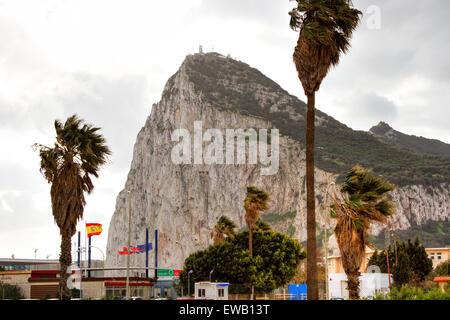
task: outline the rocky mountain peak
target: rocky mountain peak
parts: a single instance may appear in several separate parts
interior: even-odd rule
[[[377,125],[370,128],[369,133],[379,136],[384,136],[389,139],[395,139],[396,137],[396,131],[385,122],[381,121]]]
[[[188,55],[180,68],[167,82],[160,101],[153,105],[151,113],[136,139],[131,166],[124,188],[117,197],[115,211],[110,222],[105,266],[126,266],[126,257],[117,253],[126,245],[129,204],[131,208],[132,227],[131,236],[134,245],[145,244],[145,229],[158,230],[158,267],[179,269],[190,253],[204,249],[212,243],[211,232],[219,218],[224,215],[236,223],[238,229],[245,228],[245,212],[243,206],[247,186],[255,185],[271,194],[268,210],[261,215],[272,222],[272,227],[302,241],[306,240],[305,155],[303,146],[305,127],[305,104],[258,71],[244,63],[216,53]],[[398,206],[398,214],[392,219],[392,226],[397,229],[408,228],[413,221],[419,224],[429,220],[443,220],[448,217],[450,192],[447,184],[428,190],[427,186],[413,184],[419,180],[422,166],[431,174],[443,171],[431,162],[430,170],[423,164],[419,168],[416,155],[395,150],[366,132],[356,132],[318,110],[316,120],[317,156],[315,176],[317,219],[318,227],[330,226],[334,223],[320,206],[328,185],[357,161],[368,168],[373,162],[385,176],[392,178],[395,172],[400,182],[411,175],[410,169],[416,174],[406,181],[409,185],[397,189],[392,195]],[[192,131],[196,122],[201,122],[203,129],[264,129],[279,128],[281,135],[279,141],[279,170],[273,175],[261,175],[262,165],[248,163],[236,164],[177,163],[173,161],[172,153],[175,143],[172,137],[174,130],[180,128]],[[130,266],[144,266],[144,255],[133,255]],[[447,180],[447,176],[431,177],[438,182]],[[374,225],[373,232],[378,234],[380,227]],[[429,157],[429,161],[443,161]]]

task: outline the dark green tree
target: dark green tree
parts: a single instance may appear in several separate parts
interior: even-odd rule
[[[394,281],[394,284],[398,287],[400,287],[405,284],[409,283],[410,279],[411,270],[410,269],[410,261],[408,256],[406,252],[402,250],[398,252],[397,262],[394,265],[392,269],[392,273]]]
[[[243,285],[248,287],[253,284],[256,292],[270,292],[288,282],[295,276],[299,263],[307,256],[298,242],[279,232],[253,230],[254,251],[251,257],[248,248],[248,240],[249,234],[246,229],[231,238],[227,238],[224,242],[213,245],[204,250],[193,253],[186,259],[183,269],[180,273],[180,281],[185,289],[187,286],[187,272],[191,269],[193,272],[190,277],[192,288],[195,282],[208,281],[210,271],[214,269],[214,281],[230,282],[235,285]]]
[[[428,255],[425,250],[425,249],[421,244],[417,236],[413,244],[409,238],[406,247],[406,248],[410,262],[411,273],[411,280],[416,283],[424,281],[426,276],[433,270],[433,265],[431,259],[429,259]]]
[[[379,252],[377,251],[373,254],[369,260],[368,266],[369,265],[375,265],[379,267],[381,272],[384,273],[388,273],[387,260],[386,255],[386,251],[384,250]],[[395,256],[393,248],[390,246],[388,249],[389,261],[389,265],[391,269],[392,269],[392,268],[395,262]],[[392,274],[392,270],[391,270],[390,271]]]
[[[424,281],[426,276],[432,271],[432,261],[429,259],[424,247],[420,243],[419,239],[417,238],[413,243],[410,239],[406,242],[397,242],[393,245],[389,245],[388,249],[390,271],[395,279],[405,279],[404,275],[396,275],[397,272],[403,273],[408,270],[408,282],[418,283]],[[380,252],[376,251],[369,260],[369,265],[376,265],[380,267],[381,272],[387,273],[387,267],[386,250]],[[407,266],[404,261],[400,261],[400,257],[403,253],[407,258]],[[403,268],[398,267],[398,263],[403,264]],[[397,282],[396,285],[400,285]]]

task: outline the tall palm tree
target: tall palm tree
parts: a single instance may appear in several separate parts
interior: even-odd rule
[[[264,191],[254,186],[248,186],[247,189],[247,194],[245,200],[244,199],[245,218],[249,231],[249,252],[250,256],[253,256],[253,230],[255,226],[259,219],[259,212],[265,211],[267,208],[267,203],[269,199],[269,195]],[[254,287],[252,284],[251,289],[251,300],[254,296]]]
[[[34,144],[34,148],[39,151],[40,159],[40,171],[51,186],[50,192],[53,217],[60,230],[61,239],[60,254],[60,278],[59,289],[60,299],[66,300],[70,299],[70,292],[67,286],[67,268],[72,264],[71,249],[71,238],[76,232],[76,225],[78,220],[82,219],[85,203],[84,192],[91,193],[94,188],[92,176],[97,178],[99,169],[106,161],[111,152],[106,144],[103,136],[96,132],[101,129],[88,124],[84,124],[84,120],[79,119],[75,114],[67,119],[64,125],[57,119],[54,124],[56,132],[56,141],[53,148],[38,144]]]
[[[299,79],[302,84],[307,100],[306,157],[307,228],[307,275],[308,299],[317,300],[318,295],[316,248],[315,198],[314,189],[314,168],[315,92],[319,90],[322,81],[332,67],[339,63],[340,55],[347,52],[350,46],[350,40],[353,32],[359,23],[361,12],[353,8],[350,0],[297,0],[297,7],[290,11],[290,27],[295,31],[300,30],[298,41],[294,53],[293,58],[298,74]]]
[[[343,200],[338,200],[335,194],[333,197],[333,204],[331,207],[331,215],[338,220],[334,231],[341,255],[343,267],[348,279],[349,299],[359,299],[359,284],[360,268],[365,255],[366,246],[369,246],[368,240],[368,231],[372,222],[386,223],[388,217],[395,213],[394,205],[388,193],[396,188],[386,180],[381,177],[377,177],[370,171],[359,166],[355,166],[347,173],[345,181],[342,186],[341,191]]]
[[[236,224],[227,217],[226,216],[222,216],[218,221],[215,226],[212,232],[212,235],[214,240],[214,244],[217,244],[225,241],[225,236],[229,237],[233,237],[235,233],[234,229],[236,228]]]

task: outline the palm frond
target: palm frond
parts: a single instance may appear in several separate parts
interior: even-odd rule
[[[84,192],[91,193],[94,187],[91,176],[98,177],[98,172],[101,166],[105,164],[111,152],[103,136],[97,132],[101,129],[85,123],[76,115],[72,115],[63,123],[59,120],[55,120],[54,125],[56,133],[56,141],[53,148],[34,143],[33,148],[38,151],[41,159],[40,170],[48,182],[52,184],[50,193],[52,202],[52,209],[55,221],[60,229],[61,234],[66,233],[73,234],[78,220],[82,218],[85,204]]]
[[[362,12],[352,7],[351,1],[345,0],[297,0],[297,6],[289,12],[290,18],[290,28],[296,31],[300,30],[299,39],[294,54],[294,60],[298,73],[299,78],[307,95],[319,90],[322,81],[329,71],[331,67],[335,66],[339,63],[340,55],[347,52],[350,47],[350,40],[354,31],[358,26]]]

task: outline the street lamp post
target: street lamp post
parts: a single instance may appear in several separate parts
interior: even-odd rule
[[[188,273],[188,298],[190,298],[190,276],[193,272],[191,269]]]
[[[128,233],[127,252],[127,261],[126,280],[126,299],[129,299],[130,295],[129,277],[130,265],[130,249],[131,243],[130,245],[131,239],[131,191],[129,190],[127,191],[128,195],[129,214],[128,217]]]
[[[212,277],[211,279],[212,274],[214,271],[214,269],[212,269],[209,274],[209,279],[210,283],[211,281]]]
[[[327,232],[326,223],[325,225],[324,241],[325,261],[325,280],[326,290],[325,294],[326,296],[326,300],[329,300],[329,292],[328,273],[328,243]],[[335,184],[335,182],[330,182],[327,186],[323,205],[324,211],[326,210],[327,206],[328,191],[330,186]],[[324,212],[325,216],[327,214]]]

